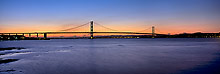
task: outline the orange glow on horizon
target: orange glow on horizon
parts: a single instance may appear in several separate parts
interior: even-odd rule
[[[187,25],[182,24],[184,25],[154,25],[156,29],[155,32],[161,34],[172,34],[187,33],[204,32],[213,32],[217,33],[219,32],[217,28],[219,27],[213,28],[209,26],[204,26],[194,27],[190,25],[191,26]],[[4,26],[0,28],[1,29],[0,32],[3,33],[22,33],[27,32],[25,33],[40,32],[59,32],[64,27],[58,26],[48,26],[50,25],[44,26],[38,26],[34,25],[36,26],[26,26],[14,27],[10,27]],[[149,29],[140,33],[151,33],[152,30],[151,29],[152,25],[141,25],[143,26],[138,25],[128,24],[126,26],[124,25],[116,24],[114,25],[108,24],[103,26],[116,30],[118,30],[120,32],[135,32],[140,31],[145,29]],[[88,32],[90,31],[90,27],[91,26],[87,25],[81,28],[68,31],[66,32]],[[116,31],[112,31],[95,25],[94,28],[94,32],[118,32]],[[50,35],[52,36],[47,36],[50,37],[56,37],[60,35]],[[76,27],[74,26],[68,26],[64,29],[72,28],[70,27]],[[70,36],[71,37],[75,35],[63,35],[66,37]],[[79,34],[75,34],[78,36],[83,36],[85,35]],[[110,35],[108,34],[101,34],[104,35]],[[88,35],[87,33],[86,37]],[[143,23],[138,23],[141,24]]]

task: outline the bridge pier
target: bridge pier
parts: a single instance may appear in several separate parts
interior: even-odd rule
[[[29,38],[31,38],[31,33],[29,33]]]
[[[44,33],[44,39],[47,39],[47,33]]]
[[[38,37],[38,32],[37,34],[37,39]]]

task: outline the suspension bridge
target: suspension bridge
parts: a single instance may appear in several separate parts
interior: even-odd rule
[[[131,35],[129,34],[142,35],[151,35],[152,39],[153,38],[158,35],[165,35],[163,34],[159,34],[155,33],[155,27],[153,26],[149,28],[139,31],[135,32],[127,32],[127,31],[125,32],[117,30],[101,25],[100,24],[93,21],[91,21],[85,24],[80,25],[75,27],[65,29],[54,32],[36,32],[20,33],[0,33],[1,36],[6,35],[8,35],[10,37],[12,35],[16,36],[19,35],[24,35],[22,36],[28,35],[30,38],[32,35],[36,35],[36,38],[38,38],[40,37],[38,36],[43,34],[43,39],[47,39],[48,34],[89,34],[89,37],[87,38],[94,39],[94,34],[126,34]],[[73,31],[84,26],[87,26],[85,25],[89,25],[89,29],[90,27],[89,31]],[[95,25],[99,26],[105,29],[110,30],[108,31],[94,31],[94,27]],[[145,30],[151,30],[151,32],[144,32],[142,31],[147,31]]]

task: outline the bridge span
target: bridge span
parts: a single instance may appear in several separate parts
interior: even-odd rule
[[[95,34],[102,34],[100,33],[105,34],[133,34],[146,35],[150,35],[148,34],[152,35],[153,39],[155,37],[153,36],[160,35],[155,33],[155,28],[153,25],[152,29],[152,33],[148,33],[136,32],[123,32],[119,31],[115,32],[95,32],[94,29],[94,22],[92,21],[88,22],[90,23],[90,32],[65,32],[67,31],[81,27],[86,25],[88,24],[85,24],[75,27],[63,30],[56,32],[33,32],[19,33],[0,33],[0,35],[9,35],[7,36],[14,35],[23,35],[24,36],[28,34],[30,38],[32,34],[33,36],[33,34],[37,36],[38,39],[39,35],[39,34],[43,34],[44,35],[44,39],[48,38],[47,37],[47,34],[81,34],[86,33],[90,34],[90,39],[91,39],[95,38],[92,36]],[[99,26],[103,27],[107,29],[113,30],[114,29],[108,28],[99,24],[97,25],[101,25]]]

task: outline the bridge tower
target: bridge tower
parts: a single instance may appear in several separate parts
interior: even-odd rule
[[[155,28],[156,27],[152,26],[152,38],[155,38]]]
[[[90,39],[93,39],[93,21],[90,21]]]

